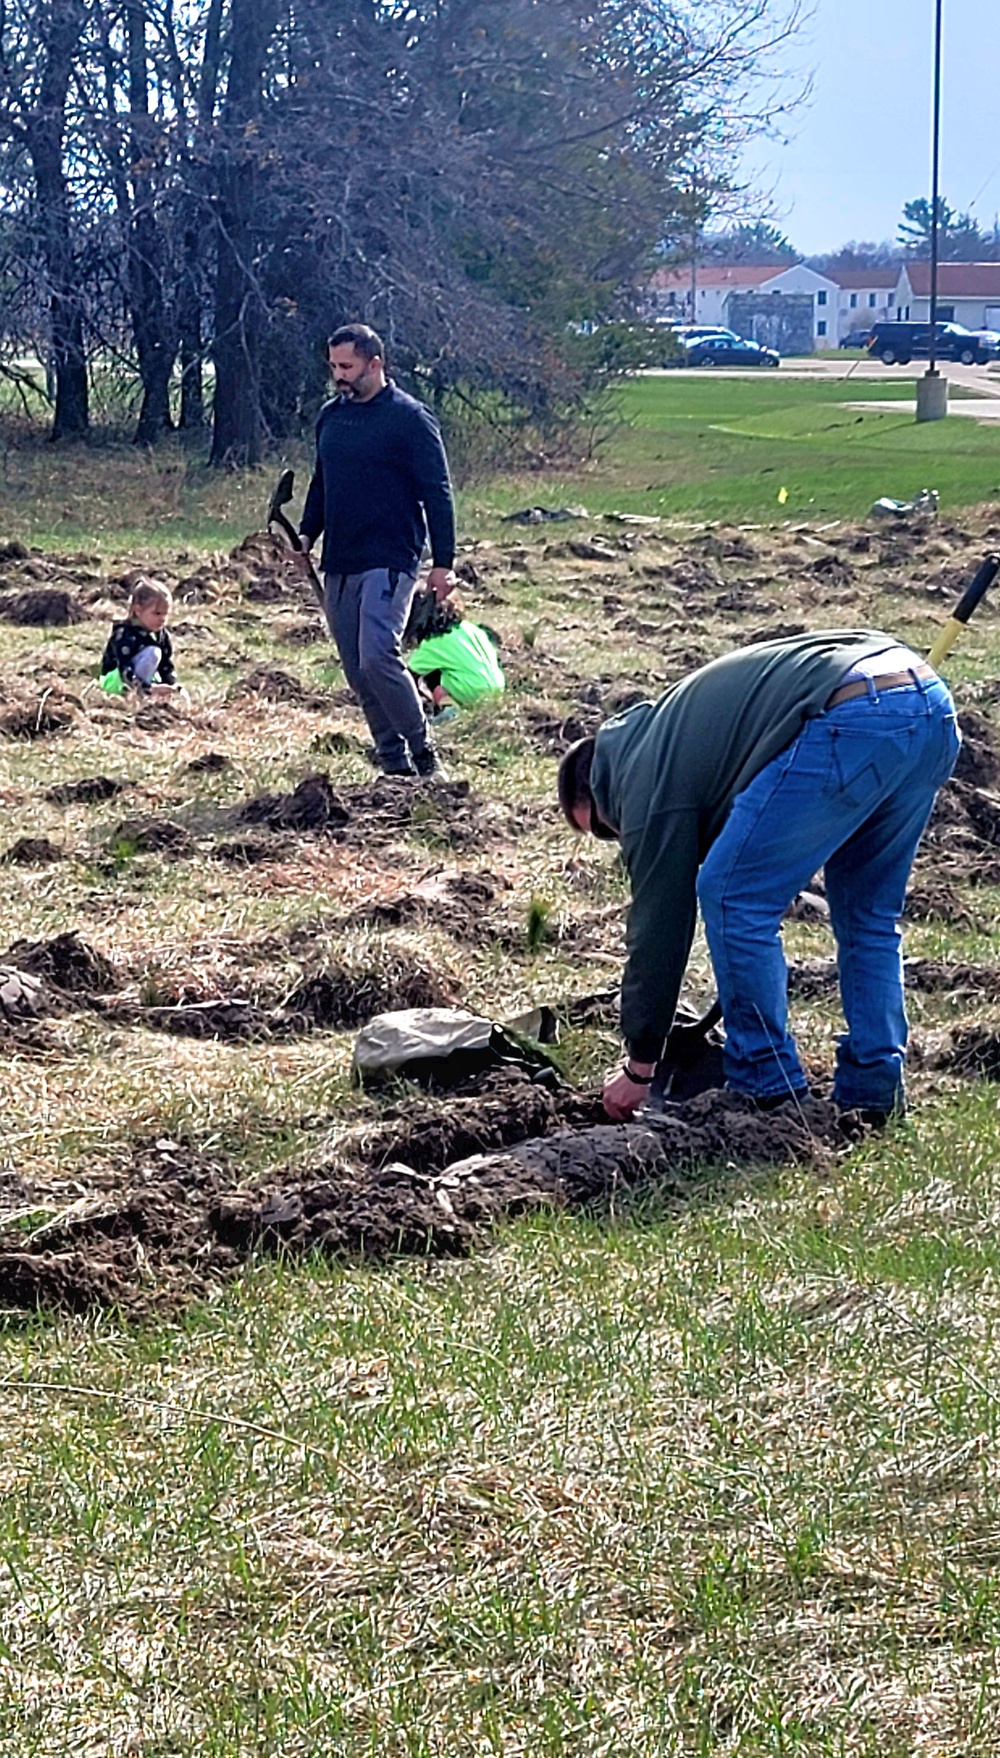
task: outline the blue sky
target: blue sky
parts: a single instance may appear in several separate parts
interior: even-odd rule
[[[905,200],[929,194],[934,0],[814,0],[814,15],[787,61],[813,75],[811,100],[788,121],[789,145],[759,140],[747,152],[741,171],[772,199],[775,220],[804,255],[835,248],[850,239],[894,239]],[[1000,208],[1000,11],[987,0],[944,0],[942,103],[941,192],[955,209],[972,211],[981,224],[990,225]]]

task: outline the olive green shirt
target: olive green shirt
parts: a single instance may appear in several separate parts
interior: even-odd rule
[[[641,702],[603,725],[597,734],[590,787],[601,818],[617,832],[632,891],[621,999],[621,1028],[633,1058],[651,1063],[659,1057],[674,1015],[696,923],[696,882],[699,867],[724,824],[735,796],[798,735],[807,719],[818,716],[847,670],[861,659],[898,645],[898,639],[872,630],[822,631],[765,642],[723,656],[669,688],[656,702]]]

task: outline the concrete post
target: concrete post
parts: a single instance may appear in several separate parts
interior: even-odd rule
[[[917,423],[942,419],[947,416],[948,383],[946,377],[934,370],[929,370],[917,382],[917,398],[916,417]]]

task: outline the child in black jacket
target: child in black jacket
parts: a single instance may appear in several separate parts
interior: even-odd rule
[[[159,693],[161,686],[171,690],[176,686],[171,639],[165,626],[172,604],[171,595],[166,589],[150,582],[140,582],[132,591],[127,621],[114,623],[101,663],[101,680],[103,688],[110,694],[120,694],[126,687],[135,686],[144,691]]]

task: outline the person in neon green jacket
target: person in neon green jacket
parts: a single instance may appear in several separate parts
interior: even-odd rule
[[[446,697],[463,707],[469,706],[487,695],[503,693],[506,679],[497,656],[495,636],[483,627],[462,617],[460,611],[449,602],[438,602],[434,595],[421,593],[416,596],[404,638],[404,645],[412,648],[407,659],[409,671],[423,680],[430,692],[436,710],[442,711]]]

